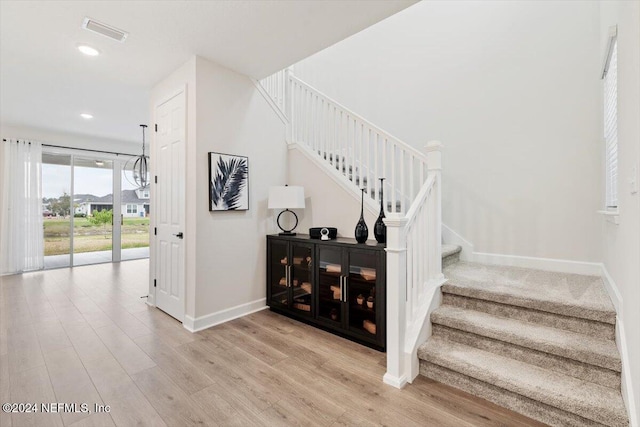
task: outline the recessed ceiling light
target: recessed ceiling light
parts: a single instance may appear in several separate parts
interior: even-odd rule
[[[81,113],[80,116],[84,119],[88,120],[93,118],[93,115],[92,115],[88,113]]]
[[[90,46],[86,45],[78,45],[78,50],[84,54],[90,56],[98,56],[100,52],[96,49]]]

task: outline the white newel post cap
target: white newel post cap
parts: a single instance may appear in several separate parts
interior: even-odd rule
[[[408,219],[403,214],[397,213],[389,213],[383,221],[387,227],[387,246],[385,250],[388,253],[397,253],[406,251],[405,229]]]
[[[441,157],[441,153],[443,145],[442,142],[436,140],[432,140],[426,143],[425,150],[427,158],[427,166],[428,170],[442,170]]]

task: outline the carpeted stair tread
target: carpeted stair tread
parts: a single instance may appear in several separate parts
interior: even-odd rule
[[[431,321],[437,324],[521,346],[543,352],[620,372],[621,368],[620,356],[614,341],[588,336],[582,334],[528,322],[500,317],[485,313],[452,306],[442,305],[431,314]]]
[[[465,262],[458,262],[447,267],[443,273],[449,280],[442,288],[443,292],[545,311],[580,318],[615,324],[616,316],[615,310],[605,290],[601,277],[561,273],[513,267],[485,265]]]
[[[606,387],[584,381],[562,374],[465,345],[448,341],[437,337],[432,337],[419,348],[418,355],[422,360],[451,370],[553,407],[610,426],[628,426],[626,410],[620,392]]]
[[[552,427],[608,427],[603,424],[585,418],[526,397],[522,395],[507,390],[432,363],[420,360],[420,371],[421,375],[487,400],[505,408],[512,410],[533,419],[544,423]]]
[[[501,317],[520,320],[556,328],[563,329],[583,334],[611,340],[615,340],[615,325],[597,321],[558,314],[540,310],[495,302],[448,293],[443,293],[442,304],[486,313]]]
[[[618,390],[621,388],[621,374],[615,371],[544,352],[539,351],[491,338],[437,324],[432,324],[432,336],[466,345],[516,360],[557,372],[579,379]]]
[[[442,244],[442,258],[444,258],[460,253],[462,248],[458,245]]]

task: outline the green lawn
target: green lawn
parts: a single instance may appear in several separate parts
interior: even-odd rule
[[[85,218],[74,218],[74,253],[112,250],[112,226],[96,226],[92,224]],[[67,254],[69,253],[70,219],[44,219],[45,256]],[[122,245],[123,249],[149,246],[149,218],[125,218],[122,227]]]

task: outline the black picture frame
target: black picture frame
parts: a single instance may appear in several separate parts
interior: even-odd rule
[[[249,210],[249,160],[247,156],[242,156],[224,153],[214,152],[208,152],[209,174],[209,212],[230,211],[244,211]]]

